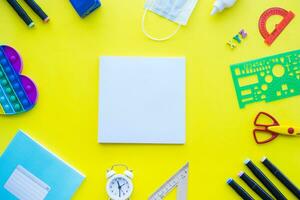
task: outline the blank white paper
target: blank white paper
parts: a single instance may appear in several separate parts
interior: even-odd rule
[[[185,143],[185,67],[186,63],[185,58],[157,58],[135,57],[105,57],[100,57],[99,104],[99,131],[98,141],[101,143],[147,143],[170,144],[181,144]]]
[[[42,181],[28,171],[26,169],[19,165],[17,167],[9,178],[7,182],[5,183],[4,188],[8,191],[18,199],[23,200],[44,200],[50,190],[50,187]]]

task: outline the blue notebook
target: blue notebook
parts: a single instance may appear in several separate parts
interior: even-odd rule
[[[23,132],[19,131],[16,135],[0,158],[0,200],[15,200],[19,199],[24,200],[66,200],[70,199],[81,184],[85,177],[82,174],[55,155],[39,144]]]

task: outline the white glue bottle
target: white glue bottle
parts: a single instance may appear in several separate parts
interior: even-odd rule
[[[216,13],[221,12],[226,8],[229,8],[233,6],[236,2],[236,0],[216,0],[215,4],[214,2],[214,7],[211,13],[211,15],[215,15]]]

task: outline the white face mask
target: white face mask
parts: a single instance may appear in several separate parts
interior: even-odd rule
[[[166,40],[170,38],[176,34],[180,28],[181,25],[186,25],[198,0],[147,0],[145,4],[145,10],[142,21],[142,29],[145,35],[149,37],[149,38],[153,40],[160,41]],[[148,10],[149,10],[176,23],[179,24],[177,28],[173,33],[166,37],[160,38],[155,38],[146,32],[144,22]]]

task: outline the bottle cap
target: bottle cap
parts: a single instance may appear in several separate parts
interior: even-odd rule
[[[217,7],[214,7],[211,13],[211,16],[215,15],[218,11],[219,11]]]

